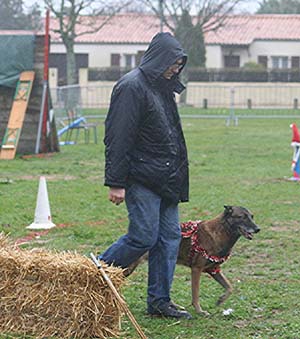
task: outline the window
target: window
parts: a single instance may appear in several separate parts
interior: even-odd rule
[[[120,54],[111,54],[111,66],[120,66]]]
[[[62,86],[67,84],[67,57],[65,53],[50,53],[49,58],[49,67],[52,68],[57,68],[58,86]],[[82,68],[88,68],[89,66],[89,56],[88,54],[76,53],[75,55],[76,69],[76,82],[78,82],[79,73],[79,69]]]
[[[136,66],[140,64],[142,58],[145,52],[146,51],[138,51],[136,57]]]
[[[258,64],[262,65],[265,69],[266,68],[268,67],[268,57],[266,56],[258,56]]]
[[[136,66],[135,63],[135,55],[133,54],[125,54],[125,67],[128,68],[134,68]]]
[[[227,68],[239,68],[240,66],[240,56],[232,55],[226,55],[228,56],[224,56],[224,67]]]
[[[295,69],[299,69],[300,67],[300,57],[296,56],[293,56],[291,59],[291,68]]]
[[[271,57],[272,63],[272,68],[275,69],[287,69],[288,67],[288,58],[287,56],[283,57],[277,56],[273,56]]]

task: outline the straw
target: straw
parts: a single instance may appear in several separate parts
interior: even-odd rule
[[[106,338],[119,336],[119,324],[122,311],[115,297],[97,268],[91,260],[75,252],[59,252],[42,249],[21,249],[11,244],[4,235],[0,233],[0,316],[0,332],[31,335],[37,338],[51,337],[55,336],[61,338]],[[119,290],[124,282],[122,270],[102,263],[104,269],[110,277],[115,287]]]

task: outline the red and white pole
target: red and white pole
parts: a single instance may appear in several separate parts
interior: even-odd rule
[[[48,82],[49,76],[49,50],[50,42],[49,35],[50,13],[49,9],[47,9],[45,23],[45,30],[44,51],[44,74],[43,78],[44,82],[44,87],[46,87],[45,98],[43,110],[43,115],[42,136],[42,143],[43,151],[46,152],[47,125],[49,112],[48,111],[49,106],[48,97],[49,86]]]

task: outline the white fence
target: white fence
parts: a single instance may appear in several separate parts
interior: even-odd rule
[[[294,83],[285,84],[281,83],[251,83],[247,84],[243,83],[191,83],[188,84],[185,96],[185,106],[190,107],[201,108],[198,113],[193,112],[193,116],[197,117],[213,117],[226,116],[231,119],[244,118],[265,117],[280,118],[291,117],[296,118],[300,117],[300,113],[298,103],[300,106],[300,83]],[[55,109],[56,115],[65,115],[68,110],[87,110],[84,114],[101,115],[101,109],[108,107],[114,82],[100,82],[94,85],[84,86],[75,85],[58,87],[51,90],[53,105]],[[180,97],[177,102],[181,102]]]
[[[187,103],[197,107],[220,108],[228,108],[233,104],[235,108],[254,109],[297,109],[298,102],[300,102],[300,84],[289,84],[285,85],[279,84],[271,84],[267,83],[263,84],[258,83],[252,84],[241,84],[237,83],[223,84],[217,84],[209,83],[205,84],[193,83],[189,83],[187,90]]]

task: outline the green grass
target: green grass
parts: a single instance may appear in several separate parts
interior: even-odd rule
[[[264,116],[268,117],[272,116],[279,117],[286,117],[295,116],[295,117],[299,115],[299,110],[290,108],[291,109],[281,109],[269,108],[271,109],[254,108],[250,109],[246,108],[234,108],[234,112],[235,116],[243,118],[249,116],[253,117],[260,116]],[[188,107],[181,107],[181,115],[195,116],[200,115],[209,117],[212,116],[230,116],[232,113],[232,109],[224,107],[222,108],[211,108],[203,109],[205,108]],[[107,108],[86,108],[79,113],[85,116],[104,116],[107,112]],[[65,115],[65,112],[58,112],[60,117]]]
[[[245,108],[239,108],[237,107],[232,109],[228,108],[211,108],[203,109],[205,108],[185,107],[181,107],[181,114],[184,115],[194,116],[199,115],[210,117],[208,116],[230,116],[233,112],[235,116],[242,118],[246,118],[248,116],[254,117],[261,116],[269,117],[271,116],[280,117],[299,116],[299,110],[293,109],[278,109],[272,108],[268,109],[256,108],[251,109]]]
[[[290,145],[292,136],[289,119],[263,119],[239,120],[239,126],[226,127],[223,119],[193,119],[183,118],[183,125],[188,146],[190,163],[190,202],[180,205],[181,220],[212,218],[223,210],[223,204],[242,205],[252,210],[261,230],[251,242],[241,238],[234,248],[232,258],[223,265],[223,271],[233,284],[234,294],[219,308],[214,304],[223,290],[211,279],[203,275],[200,292],[202,307],[212,314],[206,318],[196,315],[190,305],[190,273],[188,268],[177,266],[172,293],[173,300],[185,306],[194,316],[193,321],[179,321],[160,319],[153,319],[145,315],[147,279],[147,268],[145,263],[129,278],[129,284],[124,288],[123,293],[133,314],[149,338],[154,339],[300,339],[299,307],[300,291],[299,287],[300,207],[299,183],[289,181],[284,178],[292,176],[290,169],[293,150]],[[97,145],[81,143],[73,146],[62,146],[60,153],[42,159],[33,157],[25,159],[18,157],[13,161],[0,161],[0,229],[15,240],[31,233],[25,228],[33,221],[39,178],[42,174],[46,176],[53,221],[59,226],[40,238],[32,240],[26,247],[43,247],[60,250],[75,250],[85,255],[91,251],[99,253],[127,229],[127,213],[124,205],[115,207],[107,200],[107,190],[103,185],[104,156],[102,142]],[[139,339],[128,318],[124,316],[122,326],[122,339]],[[229,308],[235,310],[228,316],[223,316],[222,311]],[[100,140],[103,136],[103,123],[99,127]]]

